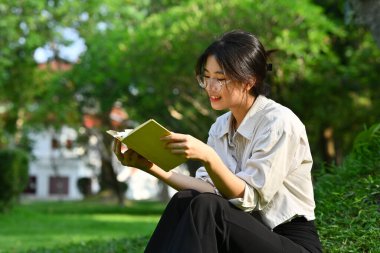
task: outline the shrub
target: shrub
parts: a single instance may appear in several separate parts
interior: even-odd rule
[[[79,178],[77,182],[77,186],[79,190],[84,197],[86,197],[90,196],[92,192],[91,189],[91,178],[85,177],[81,177],[83,178]]]
[[[5,149],[0,151],[0,211],[3,211],[10,207],[11,207],[12,203],[20,194],[25,188],[27,184],[28,180],[28,175],[29,159],[27,154],[23,151],[19,149]]]
[[[380,168],[380,123],[378,123],[366,130],[361,132],[355,139],[354,143],[353,150],[347,162],[348,166],[355,168],[354,172],[367,174],[373,171],[378,171]]]

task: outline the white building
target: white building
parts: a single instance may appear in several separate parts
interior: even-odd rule
[[[83,198],[77,185],[79,178],[91,178],[91,191],[95,193],[98,189],[97,174],[101,163],[95,159],[91,159],[91,154],[96,157],[91,151],[84,157],[84,149],[73,145],[77,138],[77,132],[73,129],[64,126],[58,133],[51,129],[45,131],[32,133],[29,137],[32,141],[32,158],[30,162],[29,174],[30,178],[28,187],[23,195],[24,198],[31,199],[42,199],[46,200],[50,199],[71,200],[75,200]]]

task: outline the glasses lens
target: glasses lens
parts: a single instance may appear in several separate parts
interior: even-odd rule
[[[207,84],[206,85],[205,78],[202,76],[198,76],[196,77],[200,87],[205,88],[206,88]]]
[[[219,80],[216,79],[214,83],[214,86],[217,91],[220,91],[223,86],[223,83]]]

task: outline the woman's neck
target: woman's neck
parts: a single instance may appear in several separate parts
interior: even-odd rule
[[[234,110],[231,110],[231,112],[234,118],[233,125],[234,123],[234,129],[237,130],[247,113],[248,112],[255,101],[256,99],[256,97],[252,96],[248,96],[244,103]]]

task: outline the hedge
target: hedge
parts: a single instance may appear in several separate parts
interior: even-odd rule
[[[28,182],[28,177],[29,159],[27,153],[19,149],[4,149],[0,151],[0,211],[4,211],[10,208],[14,202],[20,194],[25,188]]]

